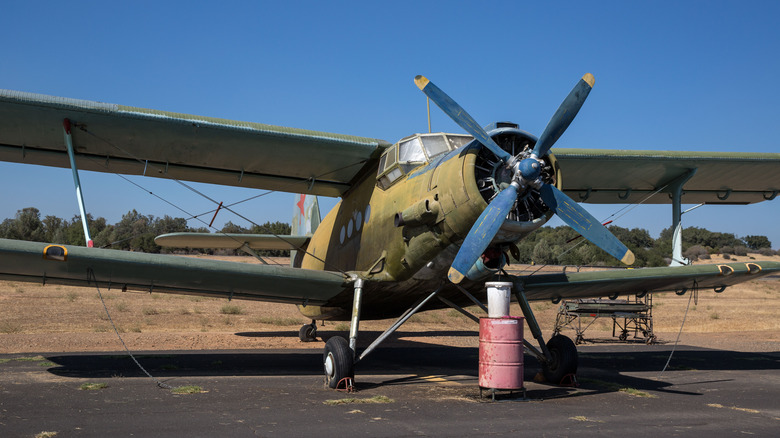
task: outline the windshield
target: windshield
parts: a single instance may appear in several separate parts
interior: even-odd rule
[[[409,140],[401,142],[399,146],[399,162],[403,163],[416,162],[422,163],[425,162],[425,156],[423,152],[419,137],[415,137]]]
[[[420,165],[431,161],[432,158],[459,148],[472,140],[472,136],[456,134],[433,133],[435,134],[417,134],[403,139],[386,150],[381,157],[378,168],[378,185],[384,189],[388,187],[401,177]]]

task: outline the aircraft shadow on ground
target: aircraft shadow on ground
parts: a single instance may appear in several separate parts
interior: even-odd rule
[[[429,330],[421,331],[408,331],[398,330],[389,337],[388,340],[397,340],[398,338],[435,337],[471,337],[476,339],[479,334],[477,330],[439,330],[433,331]],[[238,332],[235,336],[263,338],[272,338],[276,337],[287,338],[298,338],[298,332],[288,331]],[[383,332],[364,330],[360,332],[359,343],[367,345],[379,336]],[[318,329],[317,334],[318,339],[324,341],[334,336],[340,336],[348,338],[348,333],[346,332]]]
[[[670,348],[645,351],[630,347],[606,346],[606,351],[588,351],[580,353],[578,377],[583,388],[598,393],[619,391],[622,387],[644,391],[650,390],[692,395],[699,394],[678,389],[684,385],[674,384],[675,390],[669,389],[672,373],[682,371],[724,371],[729,370],[752,371],[776,370],[780,361],[777,353],[750,353],[682,347],[677,349],[665,374],[660,381],[656,378],[668,360]],[[322,372],[322,352],[316,343],[312,349],[248,351],[160,352],[136,354],[136,358],[151,374],[160,379],[188,376],[306,376],[319,377]],[[455,347],[410,343],[418,346],[396,346],[389,348],[379,348],[355,367],[358,376],[384,376],[379,379],[358,379],[362,388],[389,385],[413,385],[427,382],[413,376],[466,376],[476,380],[478,372],[478,349],[471,347]],[[57,376],[80,378],[146,377],[127,354],[74,354],[49,355],[45,358],[57,365],[47,370]],[[529,397],[553,398],[571,396],[576,392],[571,389],[551,386],[535,394],[529,390]],[[525,355],[524,378],[529,383],[541,368],[534,357]],[[696,383],[716,382],[719,378],[702,376]],[[653,376],[637,377],[626,373],[651,372]]]

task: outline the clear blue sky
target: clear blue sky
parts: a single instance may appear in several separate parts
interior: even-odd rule
[[[4,48],[0,65],[0,88],[10,89],[202,115],[380,138],[393,142],[409,134],[426,130],[425,98],[412,82],[415,75],[424,74],[453,96],[482,124],[509,119],[538,136],[563,98],[585,71],[595,74],[596,85],[581,113],[556,146],[633,149],[780,152],[780,85],[780,1],[599,2],[443,2],[405,1],[383,2],[196,2],[26,2],[5,3],[0,38]],[[78,211],[69,170],[0,163],[0,181],[4,186],[0,218],[12,217],[18,209],[34,205],[43,213],[69,218]],[[114,223],[130,209],[157,216],[185,214],[114,175],[81,172],[88,212]],[[780,248],[777,220],[780,200],[743,207],[705,206],[683,216],[684,226],[698,226],[739,235],[764,234]],[[290,221],[294,197],[289,194],[271,194],[243,205],[239,211],[257,221]],[[194,214],[212,209],[211,204],[174,183],[134,177],[136,182]],[[671,223],[671,207],[641,206],[615,224],[645,228],[655,236]],[[259,192],[197,185],[212,197],[230,204]],[[432,115],[434,131],[463,132],[436,109]],[[621,206],[586,206],[601,219]],[[241,219],[220,212],[219,224],[229,220],[247,226]]]

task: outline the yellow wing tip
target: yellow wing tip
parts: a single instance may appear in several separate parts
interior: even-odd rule
[[[419,89],[422,90],[427,86],[430,81],[425,77],[421,75],[417,75],[414,80]]]
[[[621,260],[621,262],[627,265],[632,265],[635,261],[635,256],[631,250],[627,250],[627,251]]]
[[[590,73],[586,73],[582,78],[582,80],[586,82],[592,89],[595,83],[595,77]]]
[[[463,279],[464,277],[465,276],[454,268],[451,267],[448,273],[448,277],[449,279],[452,283],[456,284],[460,283]]]

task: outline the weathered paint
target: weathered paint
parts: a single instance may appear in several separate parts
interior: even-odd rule
[[[52,246],[44,243],[0,239],[0,278],[9,280],[85,286],[94,286],[96,281],[99,286],[111,289],[136,290],[280,302],[321,304],[345,290],[351,290],[349,282],[343,275],[334,272],[301,270],[283,266],[263,265],[218,261],[168,255],[152,254],[64,245],[55,246],[64,248],[66,252],[62,259],[43,256],[51,253]]]
[[[506,317],[504,318],[480,318],[479,333],[479,386],[484,388],[510,390],[523,389],[523,384],[524,359],[523,354],[523,329],[524,317]]]
[[[208,183],[331,196],[339,196],[350,188],[350,183],[361,170],[365,163],[378,157],[389,144],[383,140],[214,118],[6,90],[0,91],[0,160],[69,168],[68,158],[62,143],[62,120],[69,117],[73,124],[72,134],[78,169],[103,172],[144,175],[162,178],[171,178]],[[324,176],[322,169],[330,169]]]
[[[348,319],[353,300],[352,288],[343,273],[351,273],[365,278],[362,319],[386,318],[398,315],[416,301],[441,286],[440,296],[458,304],[470,302],[454,285],[441,283],[467,233],[487,205],[475,186],[476,141],[411,171],[386,189],[376,187],[376,173],[380,153],[390,144],[379,140],[270,126],[0,90],[0,160],[68,167],[67,155],[61,146],[61,120],[69,116],[74,122],[73,138],[80,169],[152,176],[342,197],[342,201],[323,221],[309,241],[308,254],[301,259],[302,270],[100,250],[82,254],[83,248],[69,247],[67,261],[42,258],[43,244],[0,240],[0,276],[19,280],[88,285],[87,268],[93,269],[101,284],[156,291],[303,303],[306,316]],[[780,154],[735,154],[641,151],[586,151],[558,149],[552,159],[557,186],[575,200],[617,202],[607,198],[618,193],[626,198],[618,202],[631,202],[677,176],[680,169],[698,168],[696,177],[686,184],[684,202],[691,202],[690,193],[706,195],[727,202],[756,202],[773,198],[780,189]],[[628,294],[679,289],[692,285],[719,288],[780,271],[780,263],[756,262],[757,270],[738,263],[728,265],[730,276],[715,265],[516,277],[512,279],[516,287],[524,287],[529,299],[598,296],[616,293]],[[434,217],[396,227],[394,217],[426,198],[439,205]],[[521,224],[505,240],[519,239],[547,221],[549,215],[536,221]],[[461,286],[481,299],[484,295],[484,279],[464,279]],[[664,195],[649,202],[671,202]],[[444,305],[432,301],[428,308]]]

